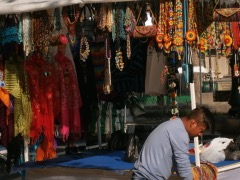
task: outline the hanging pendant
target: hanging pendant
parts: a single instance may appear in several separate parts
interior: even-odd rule
[[[121,72],[124,68],[124,63],[121,49],[119,48],[120,49],[116,50],[116,54],[115,58],[116,64],[116,66]]]
[[[126,52],[127,54],[127,58],[130,59],[131,57],[131,47],[130,40],[130,36],[131,35],[127,34],[127,40],[126,38],[127,44],[127,48]]]
[[[105,43],[106,58],[107,62],[105,64],[105,71],[104,76],[105,74],[104,81],[103,90],[105,94],[110,94],[111,92],[112,87],[111,80],[111,53],[109,40],[110,39],[106,38]]]
[[[110,94],[111,92],[111,77],[110,62],[110,58],[107,58],[107,65],[105,70],[105,74],[104,83],[103,90],[105,94]]]

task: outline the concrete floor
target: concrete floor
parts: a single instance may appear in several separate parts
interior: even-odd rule
[[[26,171],[25,178],[23,178],[18,174],[10,175],[12,176],[2,173],[0,173],[0,179],[3,180],[130,180],[132,172],[130,171],[125,171],[124,174],[120,174],[116,172],[106,170],[94,169],[86,169],[68,168],[57,167],[53,168],[44,168],[30,169]],[[176,180],[180,179],[180,178],[174,175],[168,180]]]

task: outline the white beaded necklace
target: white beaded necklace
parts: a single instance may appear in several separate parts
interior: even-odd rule
[[[84,63],[86,61],[90,53],[89,44],[86,37],[82,37],[80,43],[80,61],[81,59]]]

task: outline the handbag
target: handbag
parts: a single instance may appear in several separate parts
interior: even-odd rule
[[[213,10],[213,21],[220,22],[239,22],[240,20],[240,8],[232,7],[234,8],[216,8],[218,5],[220,1],[221,0],[218,0],[218,1],[215,6]]]
[[[87,37],[89,41],[94,41],[95,39],[95,31],[94,33],[95,25],[95,21],[94,16],[95,12],[93,8],[90,4],[87,4],[83,6],[80,11],[81,18],[82,20],[80,22],[80,34],[83,36]]]
[[[213,13],[213,21],[220,22],[236,22],[240,21],[240,8],[224,8],[220,9],[215,9]]]
[[[148,14],[152,17],[153,21],[154,24],[152,25],[146,25],[148,26],[142,25],[138,25],[140,18],[140,17],[142,10],[142,6],[139,12],[135,27],[134,28],[133,33],[133,37],[136,38],[143,38],[154,37],[157,33],[157,23],[153,13],[149,5],[147,4],[149,8],[147,9],[149,9],[149,13],[151,14]]]
[[[12,14],[14,15],[7,15],[5,18],[4,22],[4,26],[1,32],[1,41],[2,45],[13,42],[18,43],[18,44],[22,42],[22,36],[20,32],[19,34],[19,22],[17,17],[16,14]]]

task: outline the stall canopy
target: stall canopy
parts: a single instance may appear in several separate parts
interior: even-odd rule
[[[58,7],[61,7],[74,4],[96,3],[107,2],[115,2],[132,1],[130,0],[0,0],[0,14],[6,14],[19,13],[35,11],[42,10],[50,9]]]

